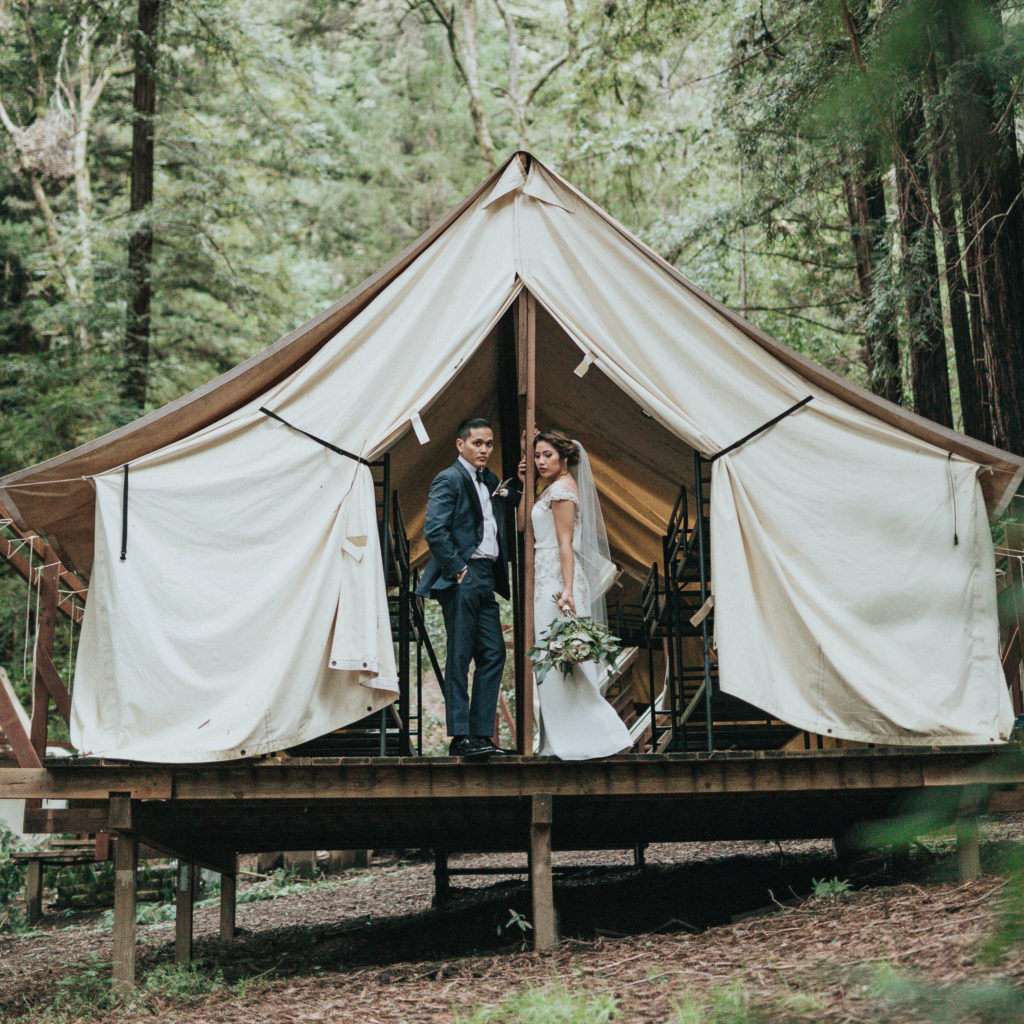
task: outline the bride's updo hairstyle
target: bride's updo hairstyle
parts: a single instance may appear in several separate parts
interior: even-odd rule
[[[539,441],[545,441],[551,445],[558,454],[564,465],[568,467],[575,467],[579,461],[579,451],[575,442],[566,434],[560,430],[550,429],[551,430],[538,431],[534,439],[534,448]]]

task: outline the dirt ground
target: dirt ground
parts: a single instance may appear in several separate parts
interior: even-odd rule
[[[1024,941],[997,959],[985,958],[981,946],[996,926],[1012,887],[997,869],[1024,844],[1024,814],[987,820],[983,833],[984,877],[965,884],[956,881],[951,840],[929,839],[898,867],[879,853],[840,863],[826,842],[651,845],[641,872],[626,851],[557,856],[556,898],[564,943],[546,955],[523,949],[524,921],[530,917],[529,894],[522,877],[456,876],[456,896],[442,909],[433,908],[432,862],[414,852],[377,854],[370,870],[350,872],[300,893],[238,905],[238,937],[228,949],[217,944],[217,907],[197,909],[195,922],[197,977],[223,981],[187,993],[159,990],[116,1011],[118,1021],[149,1022],[428,1024],[465,1019],[542,1022],[556,1017],[504,1015],[485,1010],[530,985],[585,995],[608,993],[618,1004],[618,1021],[657,1024],[700,1022],[1020,1021],[1021,1004],[991,999],[992,990],[1024,990]],[[0,1021],[103,1020],[116,1016],[98,1000],[90,1009],[89,982],[100,992],[111,958],[110,931],[92,922],[52,921],[36,933],[0,936]],[[173,961],[173,924],[139,927],[139,968],[143,981]],[[688,993],[733,993],[747,1016],[727,1016],[717,1003],[702,1017],[683,1012]],[[849,879],[852,891],[846,898],[809,897],[815,879]],[[522,856],[461,856],[452,866],[526,866]]]

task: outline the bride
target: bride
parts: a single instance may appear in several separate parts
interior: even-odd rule
[[[566,608],[600,622],[606,622],[604,595],[615,577],[615,567],[610,558],[604,524],[587,454],[581,445],[558,430],[537,432],[534,442],[534,457],[537,475],[546,485],[532,508],[532,522],[535,539],[534,626],[538,636]],[[625,750],[632,744],[627,728],[599,690],[599,669],[594,661],[576,665],[568,676],[553,666],[538,689],[539,754],[574,760],[602,757]],[[519,530],[525,530],[525,502],[519,503]],[[518,470],[525,481],[525,457]]]

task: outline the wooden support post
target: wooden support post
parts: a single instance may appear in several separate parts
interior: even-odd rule
[[[983,808],[987,799],[984,787],[973,785],[962,787],[956,825],[958,870],[961,881],[969,881],[981,876],[980,850],[978,827],[978,814]]]
[[[52,666],[57,611],[59,562],[53,550],[47,545],[43,548],[45,561],[40,570],[39,616],[37,624],[35,651],[36,668],[33,683],[33,699],[30,732],[32,745],[39,759],[45,758],[48,728],[48,715],[50,695],[44,663],[49,662]]]
[[[27,861],[26,890],[26,901],[27,921],[28,925],[35,925],[42,919],[43,864],[41,859],[35,858]]]
[[[892,867],[894,872],[898,875],[906,874],[909,870],[910,866],[910,843],[906,840],[896,840],[892,846]]]
[[[317,872],[316,851],[284,851],[284,862],[286,866],[293,868],[298,876],[304,878],[314,878]]]
[[[175,963],[184,964],[191,962],[192,956],[194,901],[196,885],[196,867],[193,861],[178,859],[175,893],[176,899],[175,930]]]
[[[959,817],[957,825],[957,846],[959,877],[963,881],[969,881],[981,876],[980,851],[977,820],[975,815]]]
[[[554,947],[558,941],[555,920],[551,850],[552,800],[551,794],[535,794],[531,799],[530,870],[535,950],[545,950]]]
[[[372,859],[372,850],[336,850],[328,852],[328,863],[327,870],[331,875],[347,869],[356,868],[364,869],[369,867]]]
[[[1016,649],[1010,659],[1004,658],[1003,666],[1009,687],[1015,715],[1024,714],[1024,681],[1021,674],[1024,669],[1024,564],[1017,557],[1009,557],[1008,564],[1011,586],[1011,605],[1013,617],[1011,625],[1011,632],[1016,631]],[[1024,550],[1024,523],[1007,523],[1005,527],[1005,543],[1010,550],[1017,551]]]
[[[220,944],[225,945],[230,944],[234,941],[236,929],[237,889],[237,857],[233,857],[236,872],[221,872],[220,899]]]
[[[115,868],[113,946],[113,981],[115,991],[126,992],[134,988],[136,968],[136,914],[138,838],[130,832],[118,832],[115,839]],[[129,803],[127,797],[111,798],[112,816],[116,799]]]
[[[634,865],[637,870],[645,870],[645,857],[646,843],[638,843],[634,845]]]
[[[499,360],[498,391],[502,469],[502,478],[515,479],[522,454],[517,357],[516,311],[511,307],[501,319],[498,326]],[[506,638],[506,647],[511,647],[514,676],[514,694],[523,693],[525,674],[522,574],[523,566],[523,542],[519,533],[515,515],[509,514],[506,518],[505,548],[510,555],[510,574],[512,613],[511,642]],[[512,749],[518,749],[516,728],[503,693],[499,693],[499,711],[508,726]],[[501,747],[496,726],[494,742]]]
[[[433,902],[434,907],[442,907],[449,901],[451,892],[450,879],[448,867],[448,851],[444,849],[434,849],[434,870],[435,890]]]
[[[534,691],[532,669],[525,652],[534,642],[534,616],[533,601],[534,579],[534,538],[531,515],[536,489],[536,479],[533,455],[533,438],[536,431],[536,300],[524,287],[517,300],[516,313],[516,334],[520,395],[525,397],[525,413],[524,417],[526,468],[524,493],[522,499],[525,516],[524,571],[523,578],[523,650],[515,652],[522,661],[522,669],[517,674],[517,682],[521,680],[517,694],[517,746],[520,754],[533,754],[534,720]]]

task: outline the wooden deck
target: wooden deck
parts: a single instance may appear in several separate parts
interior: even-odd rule
[[[426,847],[439,851],[530,850],[536,941],[540,948],[555,942],[550,856],[552,849],[632,848],[649,842],[844,837],[863,824],[907,814],[920,814],[924,823],[960,823],[965,872],[975,870],[977,851],[972,822],[996,791],[1024,789],[1024,748],[1018,743],[999,747],[883,748],[785,752],[718,752],[711,754],[626,755],[590,762],[564,762],[549,758],[509,757],[478,764],[451,758],[276,758],[202,765],[148,765],[61,758],[38,768],[0,768],[0,797],[71,800],[68,810],[27,810],[26,825],[41,832],[108,831],[116,837],[115,976],[127,985],[134,976],[135,870],[140,842],[179,858],[181,874],[178,948],[187,960],[191,943],[191,880],[196,864],[219,870],[225,879],[221,921],[226,942],[233,935],[235,862],[237,853],[282,850]]]
[[[834,837],[865,820],[890,817],[914,803],[947,804],[960,790],[1024,785],[1024,755],[1019,744],[996,747],[847,749],[791,752],[717,752],[713,754],[626,755],[589,762],[564,762],[549,758],[511,757],[476,765],[453,758],[279,758],[197,765],[149,765],[60,758],[39,769],[0,768],[0,798],[64,798],[75,802],[69,811],[29,810],[26,823],[39,832],[119,830],[109,819],[111,797],[121,797],[130,809],[133,832],[215,866],[221,854],[279,849],[368,848],[421,846],[470,851],[522,849],[528,844],[530,797],[545,793],[553,798],[552,843],[558,849],[630,847],[639,842]]]

